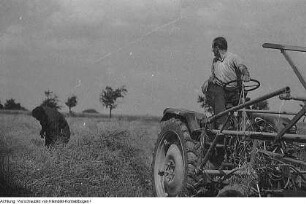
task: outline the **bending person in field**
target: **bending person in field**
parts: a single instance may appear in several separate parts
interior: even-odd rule
[[[213,40],[212,45],[212,50],[214,57],[211,69],[212,74],[208,80],[202,85],[202,91],[206,97],[207,104],[212,107],[215,115],[226,110],[225,106],[227,101],[232,101],[233,105],[237,105],[239,101],[239,93],[236,87],[243,81],[247,82],[250,81],[250,76],[249,72],[247,68],[243,63],[240,57],[234,54],[227,51],[227,42],[225,38],[221,37],[218,37]],[[224,124],[226,120],[226,115],[216,120],[215,128],[221,129],[222,124]],[[237,79],[237,83],[232,83],[228,85],[230,88],[225,90],[224,85],[229,82]]]
[[[66,144],[69,142],[70,136],[70,129],[68,124],[63,115],[60,113],[55,109],[48,107],[39,106],[32,110],[32,116],[37,119],[40,123],[42,128],[40,132],[40,136],[45,139],[45,146],[50,147],[61,144]]]

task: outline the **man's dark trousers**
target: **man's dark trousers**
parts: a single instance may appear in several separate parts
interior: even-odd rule
[[[226,110],[225,105],[226,101],[225,96],[225,92],[223,87],[217,84],[211,83],[211,81],[208,85],[207,94],[207,101],[210,106],[212,106],[215,115]],[[226,120],[226,116],[223,116],[216,120],[215,124],[215,128],[219,128],[220,125],[224,124]]]

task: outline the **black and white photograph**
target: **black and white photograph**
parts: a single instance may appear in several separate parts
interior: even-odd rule
[[[0,203],[88,203],[111,198],[139,198],[146,198],[152,202],[155,197],[203,197],[233,197],[258,199],[268,197],[281,198],[306,197],[306,0],[0,0]],[[201,202],[222,202],[221,198],[212,200],[197,200]]]

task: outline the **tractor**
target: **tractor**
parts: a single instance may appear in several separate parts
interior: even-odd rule
[[[154,195],[160,197],[204,197],[259,197],[306,196],[306,150],[305,146],[306,140],[306,135],[298,134],[296,124],[306,114],[306,98],[291,96],[290,87],[284,87],[252,100],[245,96],[260,87],[260,82],[252,78],[249,82],[244,82],[238,87],[240,94],[239,104],[232,104],[228,102],[226,110],[215,115],[211,115],[182,109],[170,108],[165,108],[161,122],[161,129],[154,148],[152,166],[152,181]],[[298,113],[293,113],[265,110],[256,110],[249,108],[253,105],[277,96],[281,100],[288,100],[299,101],[304,104]],[[288,51],[306,52],[306,47],[265,43],[262,47],[280,50],[303,86],[306,91],[306,83],[299,70],[288,55]],[[213,123],[222,116],[226,116],[227,120],[222,125],[221,129],[215,129]],[[225,90],[230,83],[237,83],[233,81],[224,85]]]

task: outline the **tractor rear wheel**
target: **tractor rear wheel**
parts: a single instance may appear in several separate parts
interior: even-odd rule
[[[198,181],[195,171],[200,153],[200,142],[191,139],[187,126],[179,119],[172,118],[170,120],[162,122],[162,128],[157,140],[153,154],[152,170],[153,176],[152,181],[153,185],[153,189],[155,196],[162,197],[187,196],[194,196],[197,192],[195,185]]]

